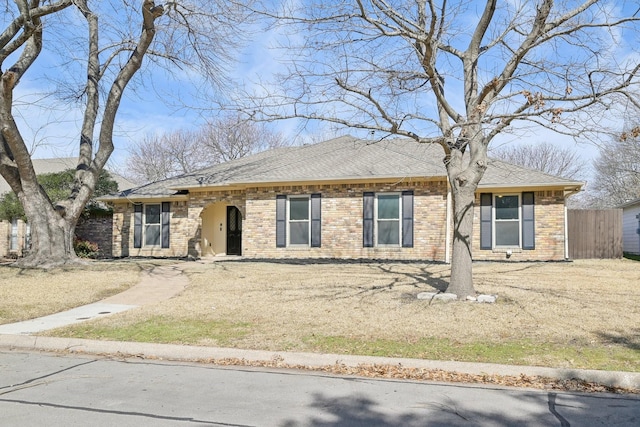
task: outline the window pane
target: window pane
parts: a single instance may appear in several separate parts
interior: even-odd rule
[[[290,220],[309,220],[309,198],[292,198],[289,200],[290,204]]]
[[[496,231],[495,230],[496,242],[496,246],[519,246],[519,221],[502,221],[495,223]]]
[[[145,208],[145,223],[148,224],[160,224],[160,205],[146,205]]]
[[[518,198],[517,194],[512,196],[495,196],[495,219],[519,219]]]
[[[308,245],[309,243],[309,222],[290,222],[290,244],[295,245],[301,244]]]
[[[378,245],[399,245],[399,221],[392,221],[386,220],[384,221],[378,221]]]
[[[160,246],[160,226],[156,224],[152,225],[145,225],[145,246]]]
[[[378,195],[378,219],[399,219],[399,195]]]

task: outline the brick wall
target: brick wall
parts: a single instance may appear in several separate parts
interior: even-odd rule
[[[88,218],[81,217],[76,226],[75,235],[81,240],[86,240],[98,244],[100,251],[100,256],[111,256],[112,252],[113,236],[113,226],[112,215],[93,215]]]
[[[203,223],[202,211],[215,204],[237,206],[243,215],[242,255],[247,258],[343,258],[427,260],[445,261],[447,186],[444,181],[399,182],[392,184],[343,184],[300,186],[257,187],[240,190],[191,192],[188,200],[171,202],[171,248],[133,248],[133,203],[115,204],[112,227],[113,239],[112,255],[117,256],[200,257],[202,253],[201,243],[204,227],[221,227],[223,219],[213,224]],[[414,248],[363,248],[363,192],[399,192],[405,190],[414,190]],[[319,192],[322,196],[322,246],[318,248],[303,247],[277,248],[275,238],[276,216],[276,196],[281,194],[292,195],[308,195]],[[536,250],[512,250],[511,260],[564,260],[564,200],[562,191],[541,191],[535,193]],[[507,260],[505,250],[479,250],[479,200],[475,200],[473,245],[474,260]]]
[[[0,222],[0,257],[21,257],[25,248],[27,229],[27,225],[24,221],[20,220],[17,221],[17,240],[16,238],[17,247],[12,250],[10,246],[12,227],[12,223],[8,221],[4,220]]]
[[[445,261],[445,252],[446,184],[444,180],[414,183],[380,184],[342,184],[322,186],[307,186],[252,188],[247,190],[246,214],[243,232],[243,256],[250,258],[322,258],[417,259]],[[399,192],[405,190],[414,190],[414,248],[391,247],[381,248],[363,248],[363,192]],[[321,218],[322,216],[321,233],[322,244],[321,248],[299,247],[277,248],[275,238],[276,214],[276,195],[281,194],[292,195],[303,194],[307,195],[319,192],[322,196]]]
[[[473,244],[473,259],[478,260],[545,261],[550,260],[565,260],[565,245],[564,196],[562,190],[554,191],[538,191],[534,193],[535,237],[535,250],[529,250],[511,249],[512,255],[507,259],[506,249],[480,250],[480,229],[479,225],[480,209],[479,193],[476,197],[474,215]]]
[[[5,220],[0,221],[0,258],[9,256],[9,248],[11,228],[11,223]]]

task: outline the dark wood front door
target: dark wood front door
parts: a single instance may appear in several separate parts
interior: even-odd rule
[[[240,211],[234,206],[227,206],[227,242],[226,255],[241,255],[242,249],[241,247],[242,237],[241,233],[242,229],[242,217]]]

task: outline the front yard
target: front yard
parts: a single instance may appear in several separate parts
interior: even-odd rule
[[[447,265],[423,263],[330,263],[241,262],[189,263],[180,264],[191,280],[188,288],[180,295],[162,303],[49,332],[54,336],[222,346],[280,351],[303,351],[535,365],[558,367],[640,371],[640,262],[625,260],[588,260],[566,263],[474,263],[474,275],[477,292],[498,295],[497,304],[482,304],[470,302],[438,303],[415,298],[419,292],[443,289],[450,273]]]

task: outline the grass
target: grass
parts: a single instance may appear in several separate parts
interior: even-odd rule
[[[0,265],[0,324],[16,322],[55,313],[100,300],[123,291],[135,284],[139,281],[139,273],[145,266],[140,264],[111,262],[90,262],[86,265],[80,266],[72,266],[47,270],[27,269],[16,268],[9,265]]]
[[[155,316],[138,322],[124,325],[117,328],[86,323],[77,326],[69,336],[84,336],[96,339],[104,339],[120,341],[130,341],[156,343],[190,344],[201,341],[205,336],[209,345],[227,346],[249,333],[250,324],[236,323],[224,321],[210,321],[186,318],[180,321],[164,316]],[[59,336],[67,336],[64,332]]]
[[[459,302],[450,304],[434,303],[416,298],[417,293],[441,288],[448,279],[449,267],[441,264],[413,263],[294,263],[242,262],[187,263],[182,266],[191,281],[184,292],[168,301],[50,332],[54,336],[219,346],[276,351],[304,351],[518,364],[572,368],[640,371],[640,272],[636,262],[628,260],[594,260],[569,263],[478,263],[474,265],[474,278],[478,292],[499,295],[497,304]]]
[[[533,342],[526,340],[517,340],[499,343],[473,342],[466,343],[456,342],[449,339],[424,339],[411,343],[389,340],[377,340],[365,341],[342,337],[314,337],[308,337],[307,341],[315,352],[346,354],[358,354],[376,356],[444,360],[517,365],[528,365],[563,366],[578,369],[592,369],[630,371],[638,371],[638,351],[631,348],[594,346],[589,344],[567,344]]]
[[[629,253],[624,253],[624,258],[635,261],[640,261],[640,255],[637,255]]]

